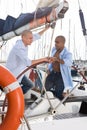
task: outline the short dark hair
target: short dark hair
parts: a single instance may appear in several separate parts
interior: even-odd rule
[[[61,42],[65,43],[66,40],[64,36],[60,35],[55,38],[55,39],[59,38]]]

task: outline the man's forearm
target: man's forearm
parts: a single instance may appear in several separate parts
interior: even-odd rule
[[[64,64],[64,60],[61,59],[56,57],[52,57],[51,60],[53,62],[57,62],[61,64]]]
[[[40,36],[46,31],[50,28],[48,27],[45,28],[41,31],[39,33]]]
[[[36,64],[40,62],[45,62],[49,63],[50,59],[47,57],[45,58],[38,59],[36,60],[32,60],[32,64]]]
[[[64,64],[64,61],[63,60],[58,58],[58,60],[57,61],[62,64]]]

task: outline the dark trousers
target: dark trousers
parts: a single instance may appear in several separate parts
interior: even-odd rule
[[[45,86],[47,91],[52,91],[55,96],[61,100],[63,99],[63,98],[62,94],[64,89],[64,85],[62,77],[60,72],[56,72],[52,71],[47,77],[45,82]]]
[[[22,89],[24,94],[30,89],[33,87],[34,87],[34,85],[32,81],[24,75],[20,84],[21,84]]]

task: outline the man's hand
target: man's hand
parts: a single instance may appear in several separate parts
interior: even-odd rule
[[[50,57],[46,57],[45,59],[44,57],[44,61],[48,63],[52,62],[51,61],[51,58]]]
[[[50,62],[57,62],[55,61],[59,62],[59,59],[56,57],[50,57]]]
[[[50,63],[57,62],[63,64],[64,64],[64,61],[63,60],[56,57],[49,57],[49,61]]]

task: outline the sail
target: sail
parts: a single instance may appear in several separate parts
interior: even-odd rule
[[[43,0],[39,0],[37,7],[37,8],[50,7],[57,7],[59,5],[60,1],[61,0],[51,0],[45,1]]]
[[[52,0],[47,2],[43,2],[46,4],[42,4],[42,1],[38,1],[40,2],[38,3],[36,11],[35,11],[32,13],[24,13],[20,14],[18,18],[15,18],[9,15],[7,16],[6,20],[0,19],[0,41],[3,41],[11,39],[11,38],[19,35],[25,30],[30,30],[41,26],[47,23],[52,23],[50,22],[56,21],[56,20],[64,17],[64,15],[68,9],[68,2],[64,1],[59,3],[59,0]]]

